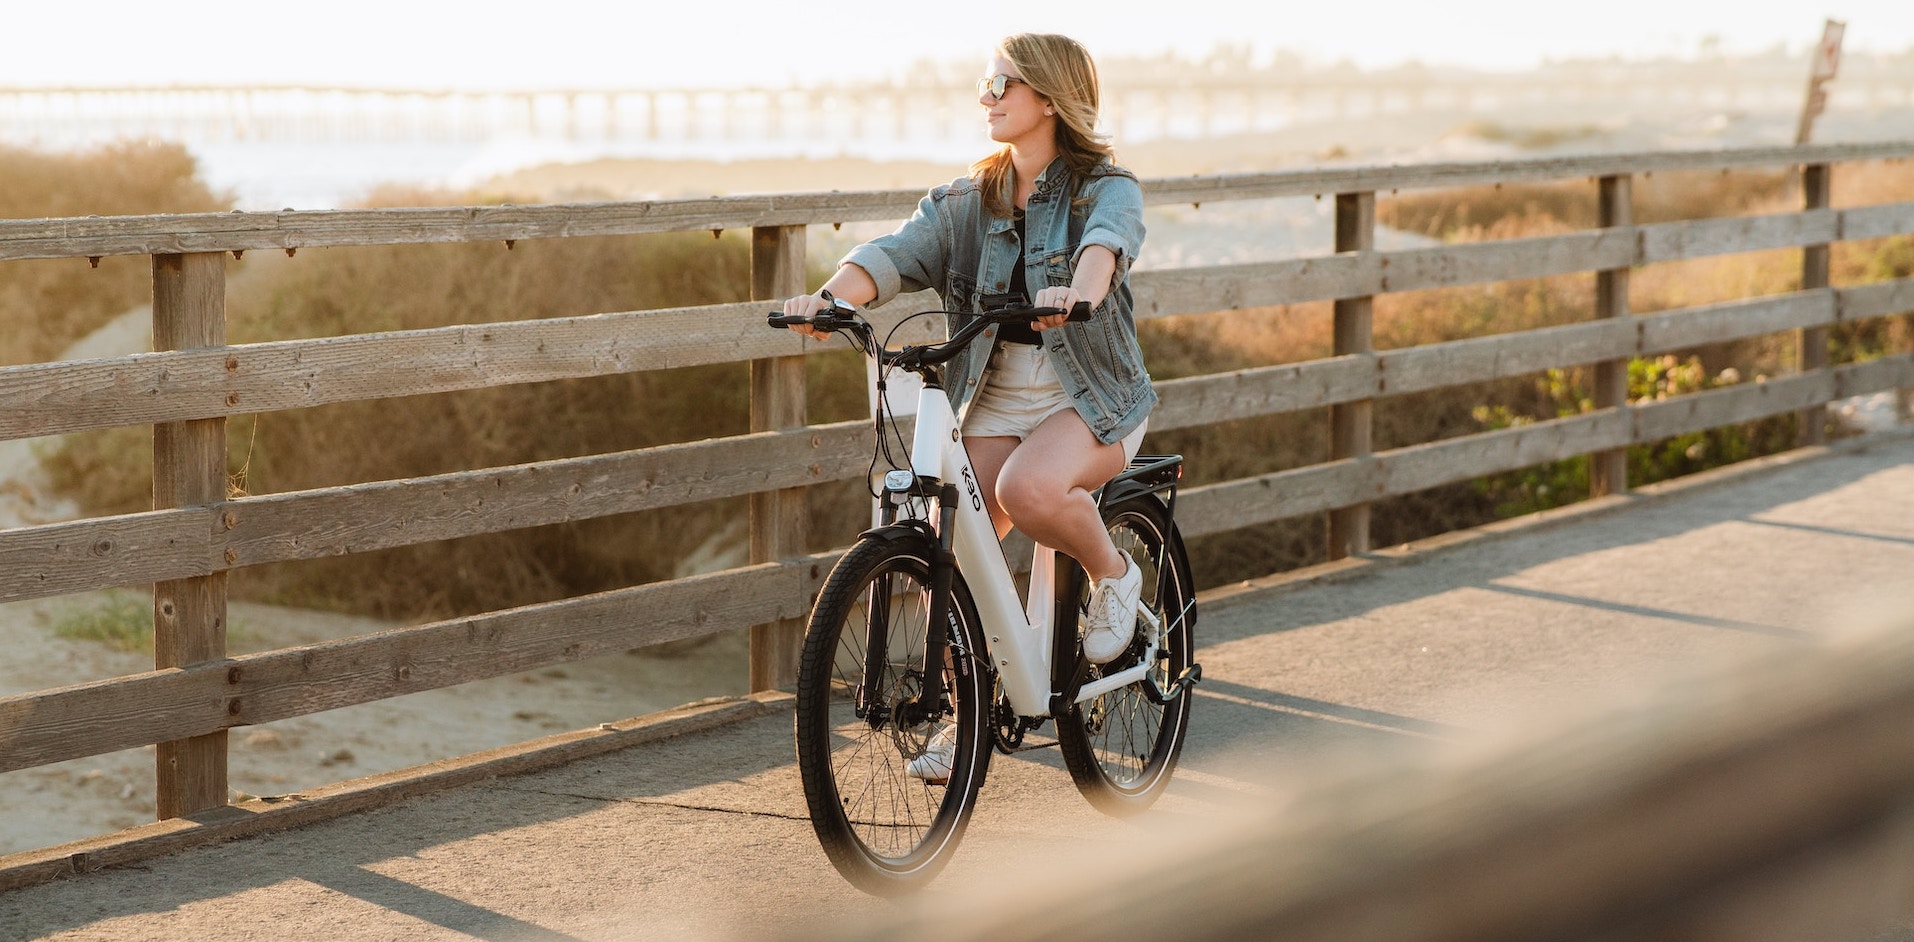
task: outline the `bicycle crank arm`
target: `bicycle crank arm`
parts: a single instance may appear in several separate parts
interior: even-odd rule
[[[1080,704],[1108,692],[1148,678],[1149,672],[1155,667],[1157,650],[1152,648],[1138,664],[1130,668],[1083,685],[1079,690],[1075,702]]]

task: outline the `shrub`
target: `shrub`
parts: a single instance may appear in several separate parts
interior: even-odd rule
[[[230,197],[213,193],[197,176],[195,160],[177,144],[120,143],[72,154],[47,153],[0,145],[0,218],[14,219],[219,211],[230,207]],[[51,361],[73,343],[128,310],[151,302],[151,268],[146,257],[103,257],[93,269],[84,258],[6,261],[0,283],[0,366]]]

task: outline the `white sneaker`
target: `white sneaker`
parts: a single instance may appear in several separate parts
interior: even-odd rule
[[[1092,664],[1104,664],[1121,655],[1129,646],[1136,630],[1137,612],[1140,604],[1141,572],[1127,553],[1120,552],[1127,566],[1122,576],[1097,581],[1089,600],[1085,614],[1086,631],[1082,643],[1085,656]]]
[[[958,727],[953,723],[946,726],[929,739],[923,754],[910,760],[907,769],[909,775],[933,784],[946,784],[953,771]]]

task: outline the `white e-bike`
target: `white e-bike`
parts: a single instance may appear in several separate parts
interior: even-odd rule
[[[1065,312],[1052,308],[1015,307],[974,314],[945,342],[886,350],[852,307],[838,302],[812,317],[768,316],[771,327],[804,324],[843,335],[879,363],[879,375],[901,368],[923,379],[907,467],[892,467],[882,476],[882,524],[862,534],[829,574],[813,609],[800,662],[796,694],[796,747],[811,820],[828,858],[845,878],[867,892],[886,894],[917,887],[932,878],[955,853],[987,773],[992,746],[1007,753],[1023,750],[1025,735],[1055,718],[1057,743],[1076,786],[1094,806],[1110,814],[1131,814],[1151,805],[1167,785],[1183,745],[1199,666],[1193,662],[1196,591],[1173,515],[1182,456],[1139,456],[1098,492],[1099,509],[1113,539],[1142,570],[1142,601],[1132,645],[1113,661],[1095,666],[1083,658],[1078,624],[1091,582],[1076,561],[1038,544],[1033,552],[1027,600],[1021,602],[942,384],[942,366],[992,325]],[[939,733],[954,725],[955,752],[947,780],[926,781],[908,770]],[[878,458],[893,454],[887,442],[902,435],[883,400],[881,377],[876,417]],[[1088,305],[1079,305],[1071,320],[1088,319]]]

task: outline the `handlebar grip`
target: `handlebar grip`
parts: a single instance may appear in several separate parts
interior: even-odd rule
[[[797,316],[785,315],[780,312],[769,312],[767,316],[767,326],[774,328],[787,328],[791,326],[810,323],[811,319],[804,316]]]

